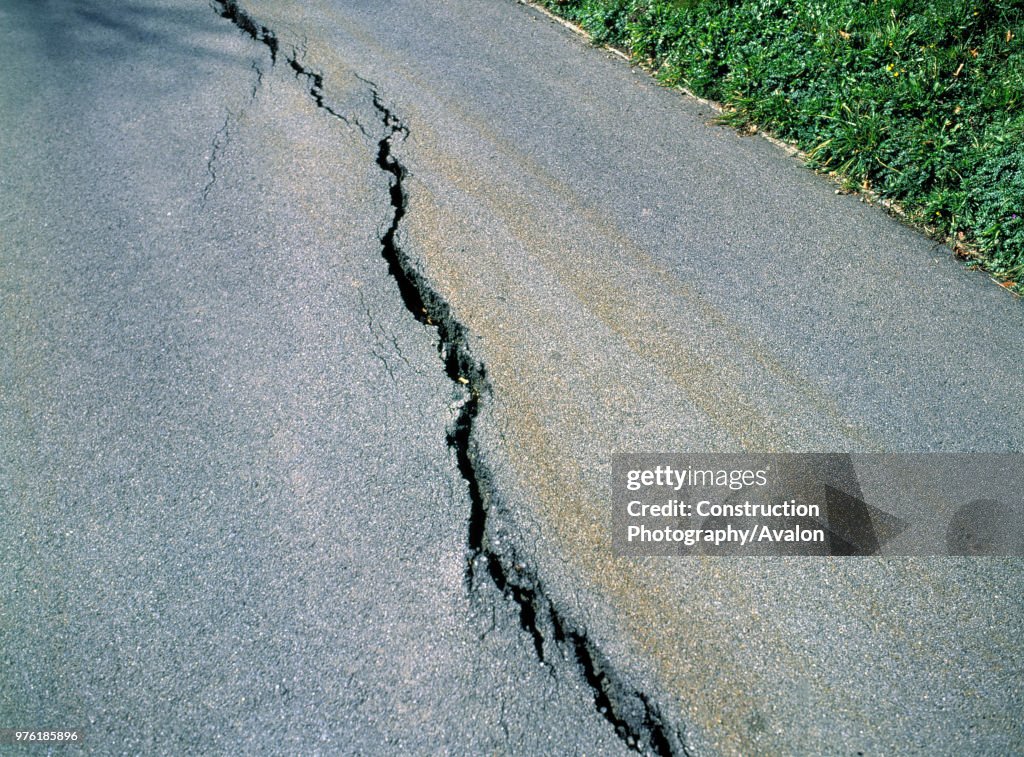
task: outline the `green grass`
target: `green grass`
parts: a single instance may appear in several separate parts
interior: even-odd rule
[[[652,67],[659,79],[724,104],[726,121],[738,127],[757,125],[802,148],[815,168],[836,173],[848,184],[896,202],[911,221],[949,239],[982,268],[1019,285],[1024,279],[1024,2],[967,2],[963,0],[832,0],[541,0],[549,9],[583,26],[597,42],[618,46]]]

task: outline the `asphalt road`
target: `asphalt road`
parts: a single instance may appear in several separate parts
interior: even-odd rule
[[[612,451],[1018,451],[1024,448],[1021,304],[932,243],[810,173],[778,147],[710,124],[714,114],[513,0],[253,3],[13,3],[2,10],[2,396],[3,598],[0,727],[87,727],[94,751],[224,751],[607,753],[633,746],[660,753],[1011,753],[1024,750],[1024,569],[1012,559],[702,560],[612,558],[607,521]]]
[[[432,330],[409,317],[380,253],[379,229],[391,217],[387,178],[374,163],[376,145],[318,109],[287,69],[272,66],[266,52],[201,3],[145,2],[123,4],[23,2],[2,9],[2,277],[0,461],[0,728],[83,728],[86,751],[97,754],[273,754],[596,753],[625,751],[610,724],[596,713],[586,683],[541,666],[515,612],[495,589],[468,594],[464,583],[468,494],[446,443],[446,429],[462,396],[440,369]]]

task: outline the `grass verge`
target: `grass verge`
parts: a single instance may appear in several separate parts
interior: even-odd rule
[[[949,242],[958,254],[1002,280],[1006,287],[1024,292],[1024,2],[947,0],[598,0],[534,0],[586,30],[595,42],[619,47],[652,70],[659,80],[723,104],[723,120],[741,129],[762,128],[802,149],[811,167],[837,175],[848,189],[862,191],[896,205],[909,222]]]

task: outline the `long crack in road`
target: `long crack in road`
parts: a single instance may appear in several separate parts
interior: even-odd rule
[[[372,3],[212,0],[209,9],[177,0],[131,0],[114,14],[86,0],[59,7],[21,3],[6,9],[1,147],[23,158],[4,175],[3,474],[4,625],[0,724],[87,719],[94,751],[252,751],[732,754],[838,752],[1007,753],[1024,748],[1019,727],[1024,580],[1015,561],[624,558],[611,553],[607,496],[611,453],[623,451],[1020,450],[1024,444],[1018,340],[1024,316],[1001,292],[940,259],[929,242],[816,178],[774,146],[709,124],[713,113],[577,39],[540,13],[512,0]],[[26,93],[42,62],[58,71],[51,92]]]
[[[613,666],[587,638],[586,630],[570,627],[544,592],[539,578],[525,569],[513,549],[504,555],[494,551],[488,538],[487,515],[499,500],[472,442],[473,425],[482,398],[490,393],[484,366],[470,356],[465,327],[454,318],[448,304],[430,286],[401,249],[397,237],[407,205],[405,169],[392,153],[392,139],[407,137],[408,129],[385,105],[374,83],[359,77],[368,88],[383,136],[377,142],[376,164],[389,175],[392,214],[381,238],[381,251],[411,316],[437,329],[439,355],[449,378],[464,395],[456,418],[448,432],[448,441],[465,481],[473,507],[468,524],[467,586],[471,589],[484,575],[507,597],[518,605],[522,629],[531,635],[539,661],[551,665],[555,655],[545,653],[545,647],[558,646],[557,658],[575,662],[584,681],[592,688],[595,708],[612,724],[620,738],[631,748],[660,755],[687,754],[682,726],[665,722],[658,706],[647,695],[620,682]],[[268,46],[273,66],[282,46],[277,35],[248,15],[235,1],[218,2],[221,14],[256,41]],[[346,117],[325,101],[323,76],[306,67],[293,47],[286,60],[296,74],[310,81],[309,94],[319,107],[347,124],[357,123],[366,135],[366,129],[357,119]]]

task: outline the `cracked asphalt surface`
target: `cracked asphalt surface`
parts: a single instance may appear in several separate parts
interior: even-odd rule
[[[943,250],[811,174],[773,145],[709,125],[712,114],[512,0],[191,3],[173,1],[16,3],[0,9],[2,195],[0,513],[0,727],[82,727],[94,753],[621,753],[1010,753],[1024,750],[1024,574],[1017,560],[618,559],[610,555],[606,490],[611,451],[762,450],[785,451],[1022,450],[1021,307],[985,278],[962,271]]]
[[[84,3],[21,3],[3,9],[3,212],[2,461],[0,721],[4,727],[83,728],[87,751],[102,754],[623,752],[611,725],[595,714],[587,685],[538,664],[528,635],[496,589],[467,594],[464,582],[468,496],[446,443],[446,430],[462,399],[440,368],[431,330],[407,316],[380,252],[379,232],[391,213],[387,178],[374,163],[374,143],[324,117],[289,72],[202,4],[142,2],[112,8]],[[360,92],[365,117],[375,114],[367,92]]]

